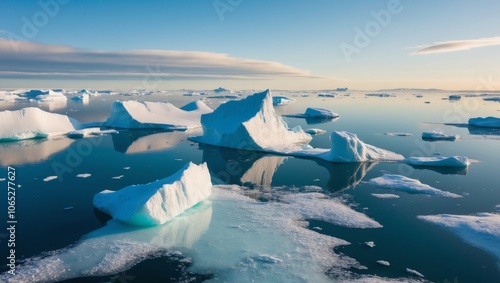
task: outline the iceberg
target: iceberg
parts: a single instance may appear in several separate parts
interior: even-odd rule
[[[66,102],[67,100],[66,96],[61,92],[57,92],[50,90],[31,90],[29,91],[18,95],[21,97],[23,97],[27,99],[34,100],[41,102]]]
[[[321,129],[315,128],[311,128],[306,130],[307,133],[313,135],[318,135],[326,133],[326,131]]]
[[[255,94],[238,101],[231,101],[221,105],[212,113],[203,115],[201,119],[203,130],[203,135],[189,138],[194,141],[207,144],[232,148],[267,152],[302,157],[308,157],[320,159],[331,162],[361,162],[379,160],[392,161],[405,159],[401,155],[363,143],[355,134],[343,131],[334,131],[331,135],[332,149],[315,149],[307,145],[312,139],[310,135],[302,131],[299,126],[290,131],[287,125],[276,113],[272,105],[272,100],[270,90]]]
[[[113,191],[105,190],[95,195],[93,202],[95,207],[104,212],[110,215],[117,220],[131,225],[148,226],[160,225],[165,223],[181,213],[185,210],[208,198],[211,194],[212,185],[209,172],[206,163],[200,165],[196,165],[191,162],[172,176],[148,184],[128,186],[118,191]]]
[[[450,100],[460,100],[461,98],[461,96],[459,95],[451,95],[447,98]]]
[[[312,119],[329,120],[341,117],[340,116],[339,114],[335,113],[330,110],[322,108],[312,107],[308,107],[305,112],[306,113],[300,114],[288,114],[282,115],[286,117]]]
[[[441,132],[431,131],[433,132],[423,132],[422,135],[422,139],[425,140],[441,140],[454,141],[460,136],[456,135],[448,135]]]
[[[81,126],[79,122],[65,115],[58,114],[47,112],[35,107],[28,107],[20,110],[12,111],[0,111],[0,142],[5,141],[13,141],[38,138],[44,138],[66,134],[66,133],[80,128]]]
[[[500,118],[492,117],[487,117],[485,118],[479,117],[475,118],[470,118],[468,122],[468,125],[471,126],[479,127],[494,128],[500,128]]]
[[[148,128],[152,129],[185,130],[201,127],[200,120],[201,115],[212,112],[212,110],[201,101],[192,102],[179,109],[172,104],[167,102],[145,102],[143,103],[135,101],[115,101],[112,106],[112,111],[111,115],[104,124],[104,126],[117,128],[136,129],[143,129]]]
[[[487,101],[500,102],[500,97],[493,97],[489,98],[483,98],[484,101]]]
[[[221,87],[218,88],[213,90],[215,93],[219,93],[228,92],[232,93],[233,92],[229,90]]]
[[[289,104],[291,102],[295,101],[294,99],[284,96],[273,96],[273,105],[278,106],[283,106]]]
[[[432,187],[426,184],[421,183],[419,180],[409,178],[404,176],[391,174],[385,174],[380,177],[374,178],[368,181],[370,185],[381,188],[397,190],[406,192],[414,194],[420,194],[433,195],[442,197],[453,198],[461,198],[462,196],[449,192],[440,190]]]
[[[467,167],[471,164],[467,157],[461,156],[444,157],[440,156],[434,157],[412,157],[405,159],[405,162],[413,166],[419,166],[440,167]]]
[[[77,95],[72,97],[71,100],[78,101],[79,101],[85,104],[88,104],[90,100],[90,95],[87,93],[83,93],[79,95]]]
[[[272,104],[272,98],[270,90],[266,91],[249,96],[241,100],[235,101],[230,101],[221,105],[213,112],[208,114],[202,115],[201,122],[203,129],[203,136],[193,137],[191,139],[198,142],[220,146],[241,149],[263,151],[275,151],[296,150],[300,149],[302,144],[306,144],[313,138],[301,130],[297,131],[290,131],[285,122],[276,114]]]
[[[500,214],[488,213],[480,213],[475,215],[459,215],[443,214],[423,216],[418,216],[419,219],[441,226],[451,231],[468,243],[474,246],[484,250],[494,255],[500,260]]]

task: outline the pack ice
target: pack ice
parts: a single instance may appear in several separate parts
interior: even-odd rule
[[[311,136],[298,127],[290,130],[285,122],[276,113],[272,105],[271,91],[267,90],[238,101],[231,101],[221,105],[212,113],[203,115],[201,119],[203,130],[203,136],[192,137],[191,140],[212,145],[241,149],[261,151],[296,156],[316,158],[332,162],[361,162],[373,160],[398,160],[405,159],[401,155],[363,143],[355,134],[342,131],[334,131],[331,136],[332,149],[315,149],[307,145],[311,140]]]
[[[45,138],[53,136],[62,135],[80,128],[81,126],[78,121],[65,115],[50,113],[34,107],[28,107],[20,110],[12,111],[0,111],[0,141],[11,141],[38,138]]]
[[[181,213],[185,210],[197,204],[211,195],[212,185],[209,172],[206,163],[200,165],[196,165],[191,162],[171,176],[148,184],[128,186],[118,191],[105,190],[95,195],[93,202],[95,207],[104,212],[110,215],[115,219],[131,225],[148,226],[160,225],[165,223]]]
[[[201,115],[212,112],[212,109],[200,100],[189,103],[181,108],[178,108],[172,104],[167,102],[145,102],[143,103],[135,101],[115,101],[112,106],[112,111],[111,115],[103,125],[116,128],[137,129],[151,128],[175,130],[184,130],[201,127],[200,120]]]

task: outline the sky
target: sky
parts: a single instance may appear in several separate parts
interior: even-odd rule
[[[298,0],[214,0],[142,1],[120,0],[95,1],[59,0],[2,0],[0,4],[0,88],[59,88],[130,89],[134,88],[161,89],[211,89],[221,86],[233,89],[333,89],[339,87],[354,89],[429,88],[478,90],[500,90],[500,2],[496,0],[441,0],[374,0],[370,1]]]

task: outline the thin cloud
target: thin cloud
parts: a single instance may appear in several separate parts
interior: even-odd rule
[[[418,55],[438,53],[452,52],[459,51],[488,46],[500,45],[500,37],[490,37],[488,38],[484,38],[465,40],[448,41],[444,42],[438,42],[431,45],[415,47],[420,49],[412,53],[414,55]]]
[[[25,77],[36,78],[71,78],[126,79],[150,77],[155,78],[170,79],[265,79],[290,77],[317,78],[306,71],[277,62],[237,58],[221,53],[188,51],[158,50],[109,51],[80,49],[59,45],[52,45],[0,38],[0,77],[9,78],[21,78]]]

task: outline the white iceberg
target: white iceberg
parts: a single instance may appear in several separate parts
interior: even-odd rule
[[[422,135],[422,139],[425,140],[441,140],[454,141],[460,136],[456,135],[448,135],[441,132],[431,131],[433,132],[423,132]]]
[[[467,157],[463,156],[457,156],[447,157],[437,156],[435,157],[412,157],[405,159],[405,162],[411,165],[416,166],[444,167],[467,167],[471,164]]]
[[[391,194],[376,194],[375,193],[371,194],[371,195],[377,198],[384,199],[395,199],[399,198],[399,195]]]
[[[30,100],[33,100],[41,102],[65,102],[67,101],[67,97],[61,92],[57,92],[50,90],[31,90],[29,91],[18,95],[21,97],[23,97]]]
[[[377,260],[376,262],[381,265],[384,266],[390,266],[390,263],[387,261],[381,260]]]
[[[292,98],[291,98],[284,96],[273,96],[273,105],[278,106],[283,106],[288,104],[294,101],[296,101]]]
[[[65,115],[50,113],[34,107],[28,107],[20,110],[12,111],[0,111],[0,141],[9,141],[39,138],[44,138],[66,134],[66,133],[80,128],[81,126],[79,122]]]
[[[119,128],[134,129],[157,128],[155,129],[185,130],[201,127],[200,120],[201,115],[212,112],[212,110],[201,101],[191,102],[180,109],[168,102],[145,102],[143,103],[135,101],[115,101],[112,106],[112,111],[111,115],[104,124],[105,126]]]
[[[419,277],[422,277],[423,279],[424,275],[417,271],[409,268],[406,268],[406,271],[411,274],[415,275]]]
[[[470,118],[468,122],[468,125],[471,126],[479,127],[494,128],[500,128],[500,118],[492,117],[487,117],[485,118],[479,117],[475,118]]]
[[[199,142],[213,145],[251,150],[266,151],[275,151],[296,150],[300,149],[302,145],[307,143],[312,139],[311,136],[302,131],[290,131],[281,117],[276,114],[272,104],[272,97],[270,91],[266,91],[252,95],[238,101],[230,101],[221,105],[212,113],[206,114],[201,117],[201,121],[203,129],[203,136],[193,137],[192,140]]]
[[[99,193],[94,196],[94,206],[100,210],[110,215],[115,219],[128,224],[144,226],[149,226],[160,225],[180,214],[187,209],[208,198],[211,194],[212,184],[206,163],[199,165],[189,163],[176,173],[169,177],[148,184],[128,186],[118,191],[112,191],[106,190]]]
[[[500,260],[500,214],[488,213],[480,213],[475,215],[457,215],[445,214],[422,216],[418,216],[419,219],[427,221],[444,227],[450,230],[456,234],[466,242],[472,245],[482,249],[492,254]]]
[[[334,131],[331,136],[332,149],[314,149],[307,145],[312,137],[297,127],[290,131],[287,125],[276,113],[273,107],[270,91],[260,92],[238,101],[231,101],[221,105],[212,113],[203,115],[201,119],[204,135],[190,138],[191,140],[208,144],[232,148],[269,152],[287,155],[316,158],[331,162],[362,162],[376,160],[392,161],[405,159],[401,155],[363,143],[356,135],[348,132],[340,132]]]
[[[391,174],[384,174],[386,175],[369,180],[368,183],[369,184],[376,187],[395,190],[402,191],[414,194],[420,194],[433,195],[442,197],[453,198],[461,198],[462,196],[449,192],[440,190],[432,187],[426,184],[421,183],[419,180],[409,178],[404,176]]]

